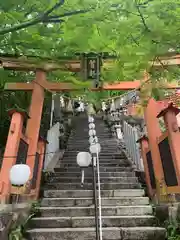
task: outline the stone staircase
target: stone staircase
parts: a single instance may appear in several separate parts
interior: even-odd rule
[[[79,168],[76,163],[76,156],[79,151],[87,151],[89,147],[88,138],[88,124],[87,117],[79,117],[74,119],[75,128],[72,132],[69,141],[68,146],[63,159],[60,165],[56,170],[53,182],[46,184],[44,191],[44,197],[42,200],[40,210],[40,216],[31,220],[31,228],[28,232],[31,240],[45,240],[47,239],[56,240],[66,239],[71,240],[96,240],[94,213],[93,196],[92,171],[91,167],[85,170],[85,183],[83,189],[81,186],[81,173]],[[96,121],[96,130],[102,149],[100,156],[100,166],[102,207],[103,240],[121,239],[126,240],[165,240],[165,229],[156,227],[156,221],[148,198],[144,196],[144,191],[141,187],[131,167],[122,152],[117,151],[117,144],[115,140],[109,136],[109,134],[104,125],[102,120],[97,118]]]

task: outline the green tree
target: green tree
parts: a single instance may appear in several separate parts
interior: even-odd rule
[[[161,63],[159,56],[169,54],[174,54],[180,50],[180,28],[179,24],[180,20],[180,5],[179,0],[105,0],[98,1],[94,0],[20,0],[16,3],[12,0],[8,0],[0,2],[0,19],[1,23],[0,32],[0,54],[7,55],[21,56],[22,61],[30,56],[34,56],[35,61],[42,61],[43,58],[52,59],[58,62],[63,57],[68,57],[75,58],[77,52],[106,52],[117,57],[113,65],[102,69],[102,77],[103,81],[121,81],[138,79],[142,78],[142,74],[145,68],[151,72],[150,83],[150,89],[155,89],[150,93],[158,96],[162,94],[157,90],[157,82],[163,82],[162,78],[170,81],[179,77],[179,70],[177,67],[161,65],[161,69],[157,71],[153,67],[153,63],[155,59]],[[23,109],[28,107],[25,94],[21,93],[15,93],[16,100],[9,94],[7,99],[1,90],[1,109],[1,126],[7,123],[7,114],[4,110],[9,106],[12,107],[13,104],[19,104]],[[2,90],[5,82],[10,81],[31,81],[33,78],[33,73],[26,73],[0,70],[0,85]],[[48,78],[53,81],[70,81],[80,85],[80,78],[78,74],[74,74],[67,72],[57,71],[49,74]],[[94,99],[104,97],[103,94],[89,94]]]

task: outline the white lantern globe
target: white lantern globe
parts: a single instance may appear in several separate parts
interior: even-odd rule
[[[94,139],[93,135],[92,137],[91,135],[89,138],[89,144],[93,143]]]
[[[112,100],[110,108],[110,112],[114,112],[116,110],[114,100]]]
[[[91,156],[89,152],[79,152],[77,155],[77,164],[81,167],[88,167],[91,163]]]
[[[88,117],[88,122],[90,123],[94,123],[94,118],[91,116]]]
[[[82,102],[80,102],[80,111],[83,112],[84,112],[84,103]]]
[[[89,139],[89,143],[91,146],[91,144],[99,142],[98,141],[98,140],[97,136],[92,137],[94,136],[90,136]]]
[[[98,143],[94,143],[96,144],[92,144],[89,149],[91,153],[91,154],[100,153],[101,151],[101,145]]]
[[[65,106],[64,98],[61,96],[60,99],[60,104],[63,109]]]
[[[102,102],[102,111],[105,111],[106,109],[106,103],[104,102]]]
[[[89,125],[89,129],[95,129],[95,124],[94,123],[90,123]]]
[[[12,185],[21,186],[23,186],[29,179],[31,172],[30,167],[28,165],[24,164],[17,164],[13,166],[10,171],[10,181]]]
[[[89,133],[90,138],[91,136],[95,136],[96,134],[96,130],[92,129],[91,130],[90,128]]]

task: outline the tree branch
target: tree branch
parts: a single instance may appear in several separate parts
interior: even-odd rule
[[[48,22],[49,17],[50,19],[49,14],[50,14],[55,10],[59,8],[59,7],[63,5],[65,0],[59,0],[58,3],[57,3],[43,14],[42,15],[35,18],[29,21],[22,23],[6,28],[1,28],[0,31],[0,35],[2,35],[7,34],[7,33],[16,31],[32,26],[44,21]]]
[[[57,3],[43,14],[44,17],[49,15],[50,14],[55,10],[62,6],[64,4],[65,0],[59,0],[59,2]]]
[[[50,19],[59,18],[61,18],[74,15],[84,13],[86,13],[92,10],[93,9],[87,9],[85,10],[76,10],[71,12],[67,12],[63,14],[59,15],[49,16]]]
[[[148,3],[155,1],[153,0],[148,0],[142,3],[138,4],[138,6],[143,6],[148,5]]]
[[[140,12],[140,7],[137,3],[137,0],[135,0],[135,5],[136,7],[142,22],[145,28],[148,32],[152,32],[151,31],[147,25],[144,17],[141,11]]]
[[[0,29],[0,35],[3,35],[8,33],[17,31],[31,26],[41,22],[43,20],[40,18],[36,18],[34,19],[30,21],[29,21],[16,25],[6,28],[4,28]]]
[[[60,7],[64,4],[65,0],[59,0],[56,4],[44,13],[33,19],[19,24],[16,24],[10,27],[4,28],[0,28],[0,35],[4,35],[11,32],[11,33],[37,24],[40,23],[53,23],[51,22],[57,23],[61,23],[63,22],[60,18],[66,17],[78,14],[85,13],[86,13],[96,8],[92,8],[72,11],[59,15],[50,16],[51,13]],[[120,9],[123,11],[125,11],[132,14],[138,15],[139,14],[129,12],[124,9]],[[112,4],[113,7],[120,7],[120,5],[118,4]],[[141,16],[139,17],[143,18],[143,16]],[[32,7],[31,10],[29,11],[32,11]],[[153,0],[148,0],[151,1]]]

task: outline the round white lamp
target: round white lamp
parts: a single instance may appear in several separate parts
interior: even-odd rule
[[[92,144],[89,149],[91,153],[91,154],[100,153],[101,151],[101,145],[98,143],[94,144]]]
[[[89,152],[79,152],[77,155],[77,164],[81,167],[88,167],[91,163],[91,156]]]
[[[60,104],[63,109],[65,106],[64,98],[61,96],[60,99]]]
[[[10,181],[12,185],[21,186],[23,186],[29,179],[31,173],[30,168],[28,165],[24,164],[17,164],[13,166],[10,171]]]
[[[94,123],[90,123],[89,125],[89,129],[95,129],[95,124]]]
[[[106,109],[106,103],[104,102],[102,102],[102,111],[105,111]]]
[[[94,118],[91,116],[88,117],[88,122],[90,123],[94,123]]]
[[[98,140],[97,136],[92,137],[94,136],[90,136],[89,139],[89,144],[97,143],[98,141]]]
[[[81,177],[81,185],[83,188],[84,182],[84,170],[83,168],[88,167],[91,163],[91,156],[89,152],[79,152],[77,155],[77,164],[82,168],[81,170],[81,174],[82,172]]]
[[[114,100],[112,100],[110,108],[110,112],[114,112],[116,110]]]
[[[91,130],[90,128],[89,133],[90,138],[91,136],[95,136],[96,134],[96,130],[92,129]]]

